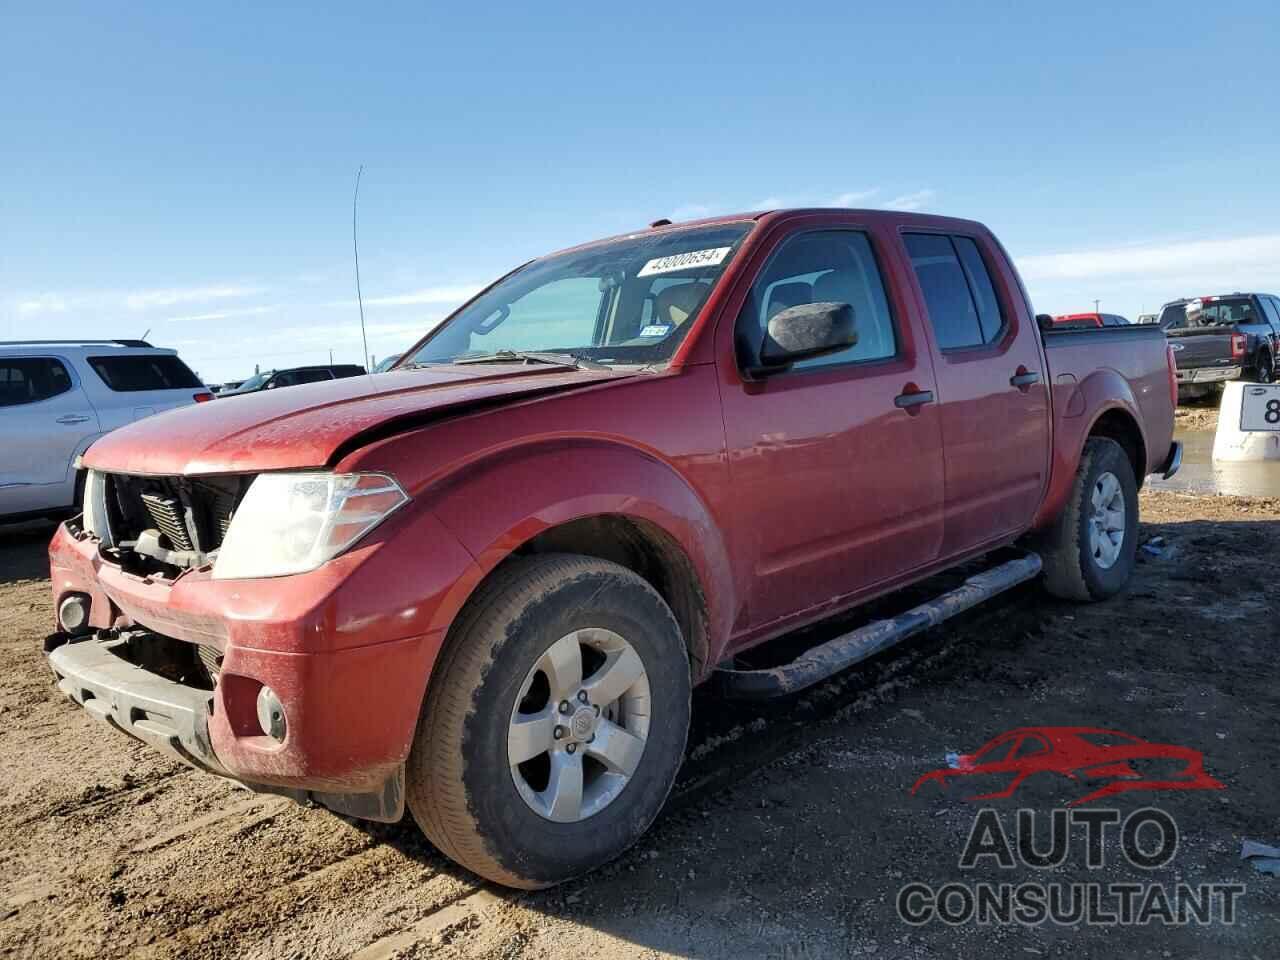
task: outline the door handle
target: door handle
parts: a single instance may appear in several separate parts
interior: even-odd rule
[[[60,424],[68,424],[66,425],[77,424],[87,422],[90,418],[86,416],[78,415],[65,415],[57,418],[56,422]]]
[[[1023,371],[1012,376],[1009,381],[1011,386],[1020,388],[1027,387],[1040,381],[1040,373],[1031,371]]]
[[[911,409],[934,401],[934,395],[932,391],[916,391],[898,395],[894,401],[896,407],[904,409]]]

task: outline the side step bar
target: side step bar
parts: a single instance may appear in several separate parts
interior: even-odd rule
[[[793,661],[774,668],[753,670],[717,669],[716,674],[720,691],[726,696],[738,699],[764,699],[787,695],[815,684],[909,637],[936,625],[1038,575],[1043,567],[1039,554],[1030,553],[968,578],[961,586],[891,619],[872,622],[811,649]]]

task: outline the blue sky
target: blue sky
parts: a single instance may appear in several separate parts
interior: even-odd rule
[[[1280,19],[1275,3],[920,3],[343,4],[324,9],[253,4],[17,5],[0,5],[0,337],[141,336],[175,348],[209,381],[240,377],[269,366],[361,358],[350,248],[351,185],[361,163],[361,270],[372,353],[380,357],[404,346],[479,285],[525,258],[656,219],[784,205],[896,206],[983,219],[1007,242],[1042,312],[1103,308],[1132,315],[1179,295],[1245,288],[1280,290]]]

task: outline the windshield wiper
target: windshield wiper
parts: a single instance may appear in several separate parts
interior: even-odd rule
[[[453,364],[506,363],[513,362],[540,363],[574,367],[582,369],[609,369],[607,366],[589,358],[567,353],[500,350],[492,353],[454,359]]]

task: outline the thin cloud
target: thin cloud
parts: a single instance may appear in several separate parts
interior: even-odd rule
[[[835,207],[855,207],[870,200],[880,193],[878,187],[864,190],[840,193],[827,205]]]
[[[26,315],[42,313],[63,313],[69,309],[70,303],[65,296],[57,294],[41,294],[26,300],[19,301],[16,306],[17,312],[21,315]]]
[[[125,305],[132,310],[142,310],[155,307],[166,307],[184,303],[194,303],[251,296],[263,292],[260,287],[228,285],[150,290],[127,294],[125,298]]]
[[[173,323],[207,322],[274,313],[279,309],[275,306],[261,306],[256,307],[236,309],[193,315],[165,318],[164,322]]]
[[[1190,271],[1197,275],[1218,273],[1236,275],[1253,271],[1275,271],[1275,263],[1280,260],[1280,234],[1261,234],[1245,237],[1175,242],[1094,249],[1023,257],[1018,260],[1019,269],[1028,280],[1076,280],[1142,274],[1185,275]]]
[[[886,209],[904,211],[920,211],[936,197],[936,191],[926,188],[894,197],[883,204]]]
[[[392,307],[434,304],[460,304],[474,296],[483,287],[479,283],[468,285],[448,285],[425,288],[405,293],[375,297],[365,297],[364,302],[365,306],[387,306]],[[347,306],[356,304],[355,300],[348,300],[335,305]]]
[[[678,206],[672,211],[671,216],[673,220],[693,220],[706,218],[712,214],[714,208],[709,205],[703,204],[691,203]]]

